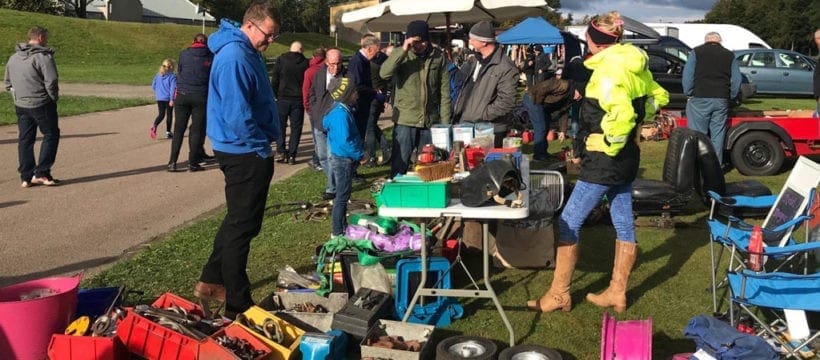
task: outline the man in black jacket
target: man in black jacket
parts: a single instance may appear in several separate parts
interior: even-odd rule
[[[295,41],[290,45],[290,51],[280,56],[274,65],[272,77],[272,86],[277,99],[281,131],[277,142],[277,162],[295,165],[295,160],[302,132],[304,116],[304,106],[302,102],[302,86],[304,78],[304,73],[309,67],[308,61],[302,53],[303,49],[301,42]],[[290,118],[290,134],[287,149],[285,147],[285,129]]]
[[[178,64],[177,89],[174,99],[174,109],[176,119],[168,167],[168,171],[177,171],[177,162],[185,131],[188,125],[189,116],[191,120],[189,135],[189,172],[204,170],[200,163],[214,160],[214,157],[206,154],[204,148],[204,144],[206,125],[206,108],[211,65],[214,55],[208,48],[206,35],[200,33],[195,36],[192,45],[180,53]]]
[[[314,74],[311,86],[308,91],[310,114],[310,118],[313,124],[314,137],[316,145],[316,153],[320,164],[327,179],[326,186],[321,198],[327,200],[335,198],[335,183],[332,176],[332,170],[329,163],[329,150],[327,142],[327,137],[323,130],[322,122],[325,114],[331,109],[333,102],[328,88],[331,78],[342,77],[344,74],[341,51],[336,48],[330,48],[326,53],[324,65]]]
[[[723,160],[724,144],[727,126],[730,101],[737,98],[740,88],[741,76],[738,64],[732,52],[721,46],[721,36],[716,32],[708,32],[705,37],[705,43],[693,49],[688,56],[684,69],[682,79],[683,90],[688,99],[686,107],[687,123],[688,128],[709,135],[720,164]]]

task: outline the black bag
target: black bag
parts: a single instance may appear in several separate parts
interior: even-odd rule
[[[513,164],[512,159],[501,159],[488,162],[473,170],[469,176],[462,180],[460,188],[460,197],[462,204],[468,207],[478,207],[484,205],[490,200],[497,196],[502,198],[514,192],[521,190],[523,186],[520,174]],[[512,204],[504,203],[509,206]]]

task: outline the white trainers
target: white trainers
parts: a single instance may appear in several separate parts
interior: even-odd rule
[[[39,177],[35,176],[33,176],[31,182],[29,183],[33,185],[37,185],[54,186],[59,185],[60,181],[51,177],[52,176],[45,176]]]

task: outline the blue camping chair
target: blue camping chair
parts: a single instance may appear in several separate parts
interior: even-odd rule
[[[725,276],[719,284],[717,280],[724,249],[729,251],[727,272],[739,271],[745,268],[745,261],[748,257],[747,249],[751,235],[752,226],[737,217],[729,215],[724,221],[719,215],[718,209],[729,207],[764,208],[769,207],[770,211],[761,225],[765,247],[787,247],[797,244],[792,235],[793,230],[809,218],[806,213],[814,199],[815,188],[820,178],[820,165],[804,157],[800,157],[779,194],[775,196],[747,197],[743,196],[725,197],[713,192],[707,192],[712,204],[707,224],[710,232],[711,280],[711,292],[713,300],[713,311],[717,314],[719,309],[718,302],[718,289],[725,287]],[[794,259],[807,259],[807,255],[799,256],[792,251],[782,253],[769,253],[768,259],[777,259],[777,266],[769,266],[769,271],[778,271],[787,266],[796,266]]]
[[[788,340],[776,329],[783,329],[783,326],[788,326],[784,313],[785,309],[820,312],[820,273],[798,274],[780,272],[764,273],[746,269],[736,272],[729,272],[728,281],[731,290],[730,317],[732,325],[737,326],[737,318],[734,313],[734,305],[756,322],[760,330],[757,335],[767,334],[769,338],[778,343],[789,357],[797,357],[799,351],[819,337],[820,331],[816,331],[803,339]],[[820,249],[820,242],[796,245],[808,250],[815,250]]]

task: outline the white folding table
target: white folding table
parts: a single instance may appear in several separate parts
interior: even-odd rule
[[[514,331],[495,292],[490,283],[489,266],[489,247],[488,243],[489,233],[488,224],[490,220],[519,219],[528,217],[528,190],[522,190],[524,206],[520,208],[512,208],[502,205],[491,205],[479,207],[467,207],[461,204],[460,199],[451,199],[446,208],[404,208],[381,206],[378,212],[380,216],[385,216],[411,218],[421,218],[421,224],[422,244],[426,244],[426,220],[441,217],[452,217],[464,219],[477,220],[482,224],[483,244],[483,276],[484,290],[477,284],[465,266],[464,268],[471,280],[475,289],[442,289],[425,287],[428,271],[426,246],[421,246],[421,267],[420,284],[403,317],[402,321],[407,321],[420,296],[446,296],[476,298],[488,298],[492,299],[509,333],[510,346],[514,346]],[[529,167],[522,163],[522,175],[528,179],[528,174],[524,170]],[[523,184],[528,184],[530,180],[525,180]]]

